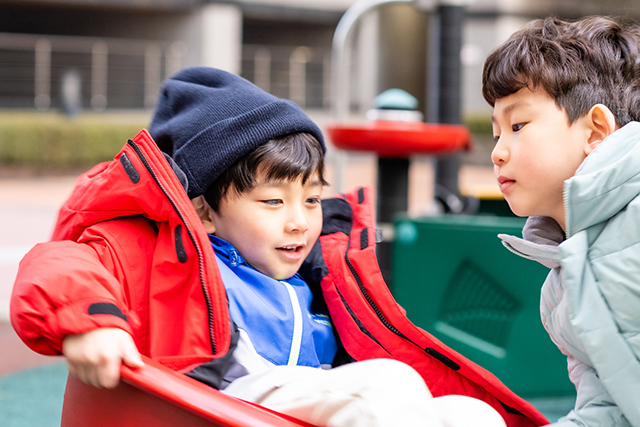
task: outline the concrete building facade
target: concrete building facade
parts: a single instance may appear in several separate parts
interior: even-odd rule
[[[289,98],[308,109],[328,110],[330,105],[331,43],[338,21],[357,0],[0,0],[0,108],[20,108],[45,110],[64,107],[63,99],[79,92],[81,108],[102,111],[106,109],[152,109],[158,88],[163,80],[182,67],[200,65],[222,68],[245,77],[277,96]],[[429,103],[431,53],[434,39],[432,12],[439,2],[435,0],[417,0],[412,4],[387,5],[369,14],[359,23],[350,59],[353,64],[349,104],[358,111],[369,110],[374,95],[389,87],[401,87],[416,96],[426,110]],[[463,107],[465,112],[486,112],[488,108],[480,95],[480,78],[483,59],[497,45],[531,18],[553,15],[570,18],[593,14],[612,14],[637,19],[640,13],[636,0],[613,0],[605,3],[594,0],[442,0],[466,5],[466,19],[461,57],[463,68]]]

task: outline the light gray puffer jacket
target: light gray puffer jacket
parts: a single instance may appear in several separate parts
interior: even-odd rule
[[[640,426],[640,123],[633,122],[616,131],[590,154],[573,177],[564,183],[564,194],[566,221],[566,240],[561,229],[553,219],[542,217],[530,217],[523,231],[524,240],[513,236],[500,235],[504,245],[516,254],[538,261],[551,269],[541,291],[541,313],[542,321],[551,338],[568,360],[569,375],[577,390],[576,408],[558,422],[556,426]]]

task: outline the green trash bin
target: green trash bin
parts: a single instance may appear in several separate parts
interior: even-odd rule
[[[491,372],[516,393],[526,397],[575,396],[575,389],[568,377],[566,359],[552,342],[541,324],[539,310],[541,286],[549,270],[536,262],[522,258],[507,251],[496,234],[503,233],[521,236],[524,219],[513,217],[485,216],[436,216],[413,219],[402,217],[397,218],[394,225],[395,234],[392,252],[392,291],[399,304],[404,307],[413,323],[429,332],[447,345]]]

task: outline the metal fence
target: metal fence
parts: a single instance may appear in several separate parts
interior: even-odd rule
[[[61,36],[46,36],[0,33],[0,108],[35,108],[39,110],[68,107],[66,100],[76,97],[83,108],[101,112],[106,109],[148,109],[153,107],[161,82],[184,66],[187,47],[183,42],[161,43],[152,41]],[[241,75],[276,96],[291,99],[304,108],[327,108],[329,92],[330,49],[289,46],[243,45]]]
[[[243,45],[242,75],[266,91],[278,97],[290,99],[303,108],[328,109],[330,92],[329,87],[331,54],[328,48],[313,48],[301,46]]]
[[[41,36],[0,33],[0,108],[36,108],[40,110],[63,107],[63,93],[70,90],[78,89],[83,107],[99,111],[109,108],[135,109],[152,108],[162,80],[182,67],[186,47],[180,43],[160,43],[138,40],[104,39],[62,36]],[[69,87],[75,84],[77,88]]]

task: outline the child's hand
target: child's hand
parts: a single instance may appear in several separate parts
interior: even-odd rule
[[[122,362],[132,368],[138,368],[143,366],[143,362],[132,338],[126,331],[116,328],[101,328],[81,334],[67,336],[63,342],[63,353],[67,359],[69,372],[85,383],[98,387],[113,388],[117,386],[120,378],[120,367]]]

